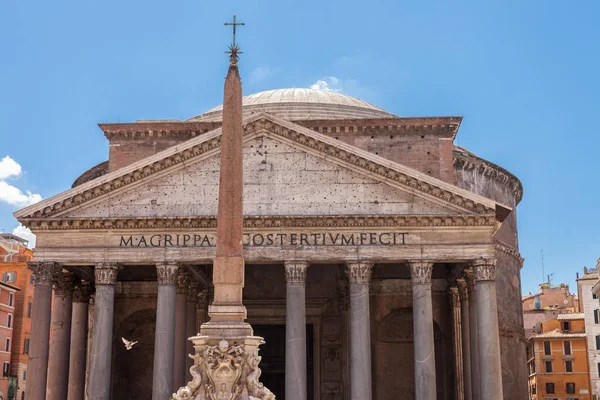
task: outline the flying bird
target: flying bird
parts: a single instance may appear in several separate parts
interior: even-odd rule
[[[130,341],[122,337],[122,340],[125,345],[126,349],[127,350],[131,350],[134,345],[138,343],[138,341]]]

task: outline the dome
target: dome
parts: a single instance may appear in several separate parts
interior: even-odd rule
[[[270,90],[249,95],[243,97],[243,113],[244,117],[256,112],[266,112],[287,120],[326,119],[350,119],[373,118],[392,118],[396,116],[382,109],[362,100],[344,94],[320,89],[292,88]],[[217,121],[221,119],[222,105],[195,117],[189,118],[188,122]]]

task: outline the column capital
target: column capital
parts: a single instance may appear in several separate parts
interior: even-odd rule
[[[190,279],[187,286],[186,287],[186,292],[187,302],[194,303],[198,302],[197,301],[200,284],[197,282]]]
[[[468,287],[467,283],[465,279],[458,278],[456,281],[458,289],[459,295],[461,301],[468,301]]]
[[[459,308],[460,306],[460,302],[459,289],[456,287],[451,287],[448,289],[451,299],[453,308]]]
[[[433,261],[419,260],[409,260],[408,262],[410,266],[411,274],[411,281],[412,285],[426,284],[429,285],[431,284],[433,266],[434,262]]]
[[[197,307],[195,308],[202,310],[206,309],[208,298],[208,289],[204,288],[204,289],[198,291],[197,298]]]
[[[306,285],[306,275],[309,264],[305,261],[285,261],[284,264],[285,271],[286,285]]]
[[[95,262],[95,268],[94,272],[95,276],[95,285],[114,285],[116,282],[117,275],[121,267],[116,263],[112,262]]]
[[[374,262],[370,261],[347,261],[347,274],[349,283],[354,284],[369,284],[371,280]]]
[[[157,272],[157,279],[159,285],[176,285],[178,281],[178,276],[179,264],[176,262],[162,262],[156,264]]]
[[[488,259],[480,259],[473,262],[475,282],[495,281],[496,277],[496,259],[490,258]]]
[[[469,294],[474,296],[475,292],[476,292],[475,279],[474,273],[473,269],[469,268],[471,269],[465,269],[463,272],[463,277],[466,283],[468,291]]]
[[[32,272],[32,276],[33,282],[35,286],[52,286],[54,276],[56,272],[61,270],[57,263],[44,261],[42,262],[28,262],[28,267]]]
[[[178,271],[177,275],[176,292],[178,294],[187,294],[188,286],[190,279],[189,273],[182,268],[179,268]]]
[[[65,272],[61,270],[62,271],[56,271],[53,276],[53,287],[55,296],[66,297],[72,296],[74,288],[75,278],[73,274],[69,272]]]
[[[76,286],[73,292],[73,302],[78,303],[89,303],[93,290],[92,285],[88,282],[82,282]]]

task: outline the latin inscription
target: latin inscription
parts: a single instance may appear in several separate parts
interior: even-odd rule
[[[243,246],[248,247],[275,246],[384,246],[403,245],[407,244],[408,232],[386,232],[332,233],[328,232],[322,233],[300,233],[261,233],[243,234]],[[119,241],[119,247],[216,247],[216,235],[212,234],[156,234],[154,235],[121,235]]]

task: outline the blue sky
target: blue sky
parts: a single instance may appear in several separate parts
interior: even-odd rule
[[[240,29],[238,38],[244,52],[241,64],[245,94],[280,87],[308,87],[323,79],[334,89],[366,100],[401,116],[461,115],[465,117],[456,142],[519,176],[526,192],[518,210],[521,253],[526,259],[522,272],[523,292],[535,291],[542,278],[540,254],[543,249],[546,273],[554,273],[553,282],[574,284],[575,272],[595,265],[600,253],[600,215],[598,208],[600,163],[598,126],[600,56],[598,50],[600,1],[369,1],[233,1],[56,1],[2,1],[0,7],[0,122],[0,188],[0,228],[10,233],[18,225],[12,214],[21,204],[65,191],[80,173],[107,158],[108,146],[97,122],[129,122],[138,119],[185,119],[220,104],[227,59],[224,52],[232,34],[222,25],[235,13],[246,26]]]

